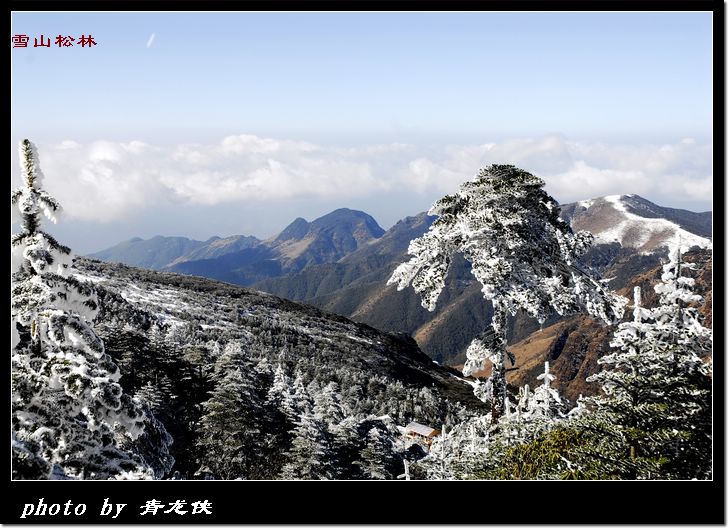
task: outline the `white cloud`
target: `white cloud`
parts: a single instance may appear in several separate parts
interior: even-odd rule
[[[419,191],[432,187],[445,192],[452,192],[459,182],[473,177],[479,167],[492,163],[514,164],[545,179],[547,191],[563,203],[610,194],[647,194],[667,205],[688,200],[708,202],[712,201],[712,148],[710,144],[700,144],[690,137],[673,144],[651,145],[624,145],[572,142],[557,136],[547,136],[540,138],[509,139],[502,142],[475,146],[449,146],[441,153],[415,160],[400,175],[401,179]]]
[[[155,39],[156,34],[154,33],[152,33],[149,38],[146,44],[146,47],[147,49],[151,47]]]
[[[403,144],[368,145],[357,148],[328,147],[300,141],[265,138],[252,135],[234,135],[212,144],[182,144],[172,147],[160,147],[137,141],[123,143],[100,141],[84,144],[69,140],[56,144],[38,145],[47,189],[59,199],[70,216],[86,220],[113,221],[145,209],[172,204],[213,206],[226,203],[274,202],[283,200],[324,198],[339,201],[383,194],[403,197],[402,216],[416,212],[408,208],[405,199],[413,193],[432,195],[455,191],[460,183],[473,177],[479,167],[492,163],[512,163],[543,177],[546,182],[546,190],[560,201],[565,202],[610,194],[646,194],[665,206],[688,200],[710,202],[712,198],[712,146],[687,138],[673,144],[653,145],[621,145],[567,141],[564,137],[516,138],[494,143],[426,148]]]

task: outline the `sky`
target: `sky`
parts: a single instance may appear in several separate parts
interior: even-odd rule
[[[562,203],[611,194],[638,194],[661,205],[701,211],[712,210],[712,13],[494,13],[14,13],[11,34],[29,36],[28,48],[11,48],[11,187],[18,186],[17,142],[26,136],[38,145],[47,190],[64,204],[64,218],[49,230],[80,254],[99,250],[135,236],[173,235],[204,239],[214,235],[251,234],[263,238],[274,235],[298,216],[311,220],[341,206],[367,211],[386,229],[403,217],[419,213],[490,163],[512,163],[544,178],[546,190]],[[56,47],[56,36],[94,36],[96,47]],[[51,48],[32,46],[41,34],[52,40]]]

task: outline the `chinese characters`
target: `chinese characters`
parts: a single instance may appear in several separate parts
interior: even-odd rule
[[[141,512],[140,515],[148,515],[146,514],[156,515],[160,509],[162,513],[174,513],[180,515],[184,515],[188,513],[192,515],[204,513],[208,515],[212,514],[211,508],[213,504],[207,500],[201,501],[196,501],[191,503],[191,509],[187,507],[187,501],[183,500],[177,500],[171,503],[165,504],[155,499],[147,501],[145,505],[140,507]]]
[[[33,38],[33,43],[32,47],[36,48],[41,47],[51,48],[51,46],[60,48],[75,47],[91,47],[99,45],[90,33],[89,35],[83,34],[76,37],[68,35],[58,35],[54,38],[42,34]],[[30,44],[30,36],[25,34],[16,34],[11,36],[12,48],[28,48]]]

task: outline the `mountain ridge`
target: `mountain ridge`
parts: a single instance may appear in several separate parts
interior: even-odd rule
[[[385,331],[406,333],[415,336],[422,350],[435,360],[450,364],[462,362],[466,346],[489,322],[491,308],[482,298],[480,287],[470,273],[468,263],[457,256],[435,313],[428,312],[421,307],[419,297],[410,289],[398,292],[386,283],[394,268],[406,259],[410,241],[424,234],[435,219],[424,212],[402,219],[385,232],[366,212],[338,209],[311,222],[299,217],[277,235],[252,247],[210,258],[177,262],[169,270],[248,286],[299,302],[306,302],[329,312],[341,314]],[[562,205],[560,214],[575,230],[586,229],[595,234],[595,244],[584,257],[585,262],[610,279],[610,283],[616,290],[626,285],[634,275],[656,266],[679,243],[685,249],[695,241],[699,247],[712,248],[711,231],[712,214],[661,207],[637,195],[613,195]],[[509,340],[523,340],[538,327],[525,317],[510,320]],[[355,236],[356,229],[360,229],[364,236]],[[342,216],[346,225],[342,228]]]
[[[258,281],[254,287],[277,295],[312,304],[328,311],[339,313],[387,331],[402,331],[415,336],[421,348],[434,359],[443,363],[454,364],[464,361],[464,350],[473,338],[489,323],[491,306],[482,299],[480,287],[469,272],[469,265],[460,257],[456,257],[436,311],[431,313],[422,308],[418,296],[409,288],[399,292],[385,284],[396,266],[406,260],[408,243],[425,232],[434,218],[421,213],[397,223],[378,240],[334,263],[308,267],[299,273]],[[638,244],[631,240],[623,246],[619,240],[600,239],[600,234],[625,221],[638,221],[614,206],[615,196],[592,199],[589,208],[582,202],[562,205],[562,217],[576,229],[591,227],[596,231],[595,244],[584,257],[586,262],[611,280],[610,284],[618,289],[626,285],[633,275],[656,266],[668,253],[668,247],[659,244],[674,239],[678,219],[670,216],[657,232],[654,244],[647,241]],[[510,319],[509,339],[522,340],[539,327],[536,323],[525,318]],[[704,225],[710,214],[678,210],[684,226],[704,234],[709,230]],[[671,213],[671,209],[661,208],[636,195],[620,195],[633,210],[640,206],[644,214]],[[712,247],[710,240],[686,229],[702,246]],[[611,224],[600,224],[598,216],[600,209]]]
[[[183,237],[166,237],[158,235],[147,240],[136,237],[88,256],[102,261],[113,262],[159,270],[168,270],[199,275],[240,284],[249,284],[261,278],[299,271],[306,266],[336,261],[351,252],[382,236],[385,232],[371,216],[364,212],[341,207],[310,222],[298,217],[277,235],[265,240],[246,235],[236,235],[223,238],[214,236],[203,242]]]

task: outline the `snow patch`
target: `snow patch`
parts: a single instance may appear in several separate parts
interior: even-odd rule
[[[347,334],[345,337],[353,341],[360,342],[371,345],[375,344],[370,340],[363,338],[361,338]]]
[[[637,249],[643,254],[649,254],[659,247],[668,247],[672,254],[678,247],[683,253],[694,246],[707,249],[712,249],[712,242],[708,239],[694,234],[682,229],[679,225],[662,218],[645,218],[629,212],[622,200],[623,195],[611,195],[604,198],[623,218],[620,222],[610,228],[594,234],[596,243],[606,244],[616,242],[625,247],[631,247]]]
[[[594,203],[595,200],[591,199],[587,200],[583,200],[576,203],[585,209],[589,209]]]
[[[91,282],[96,284],[105,282],[108,280],[104,277],[96,276],[85,274],[80,272],[76,272],[71,275],[80,281],[84,281]]]

